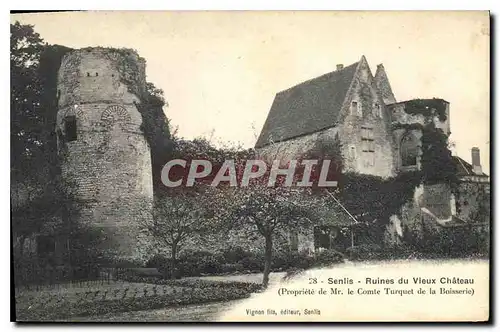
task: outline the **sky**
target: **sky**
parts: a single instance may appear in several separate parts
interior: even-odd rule
[[[365,55],[374,75],[377,64],[383,63],[397,100],[401,101],[417,98],[442,98],[450,102],[451,140],[454,144],[453,153],[471,162],[470,149],[475,146],[480,147],[483,170],[489,174],[490,102],[489,16],[487,12],[338,12],[331,11],[285,12],[171,12],[133,11],[127,12],[88,12],[27,14],[11,15],[11,24],[17,20],[24,24],[32,24],[46,42],[76,48],[94,46],[135,48],[147,63],[147,79],[163,90],[169,105],[165,112],[180,136],[190,139],[202,136],[211,138],[214,143],[228,142],[239,143],[246,147],[254,145],[266,118],[276,93],[304,81],[335,70],[337,64],[350,65]]]

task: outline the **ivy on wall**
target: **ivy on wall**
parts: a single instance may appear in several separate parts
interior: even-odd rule
[[[432,122],[424,126],[422,132],[421,147],[422,151],[421,160],[421,170],[424,183],[428,184],[445,183],[449,184],[454,192],[456,191],[458,183],[457,170],[448,146],[448,137],[440,128],[436,128]]]
[[[408,130],[406,131],[417,130],[423,130],[424,127],[425,126],[419,123],[412,123],[408,124],[402,123],[393,123],[391,126],[392,130],[403,129]]]
[[[414,199],[415,188],[422,184],[429,184],[444,183],[449,184],[455,194],[458,188],[458,179],[454,162],[448,147],[448,137],[440,128],[436,128],[432,121],[425,125],[417,124],[404,125],[403,128],[422,130],[422,142],[421,169],[418,171],[402,172],[393,177],[385,179],[377,176],[348,172],[342,173],[339,179],[338,196],[340,200],[352,214],[358,217],[360,221],[368,222],[387,223],[391,215],[400,215],[402,206]],[[341,155],[342,148],[338,137],[329,145],[324,145],[315,148],[316,154],[325,155]],[[342,161],[337,165],[342,170]]]
[[[388,223],[390,216],[400,213],[402,206],[413,199],[415,188],[422,182],[422,173],[417,171],[402,173],[390,178],[383,178],[378,176],[363,174],[352,172],[343,172],[343,168],[342,155],[342,145],[337,134],[334,140],[320,140],[305,158],[307,159],[316,158],[331,159],[338,172],[338,187],[335,194],[350,213],[354,215],[360,222],[373,223],[377,225]]]
[[[385,179],[377,176],[354,173],[349,173],[343,174],[339,183],[339,198],[351,213],[360,217],[360,221],[365,221],[370,222],[375,220],[380,223],[384,223],[388,222],[390,216],[400,214],[401,209],[404,204],[411,201],[414,196],[415,188],[421,183],[422,177],[420,172],[415,171],[402,173],[394,177]]]
[[[440,121],[446,121],[447,118],[446,113],[446,102],[442,99],[434,98],[432,99],[416,99],[405,102],[405,112],[409,114],[415,115],[420,114],[427,118],[437,115]]]

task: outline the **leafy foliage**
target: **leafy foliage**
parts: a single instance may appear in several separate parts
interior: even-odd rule
[[[265,261],[263,281],[263,286],[267,288],[272,262],[273,240],[279,232],[285,232],[309,227],[315,222],[320,220],[314,205],[325,203],[312,193],[311,188],[304,188],[287,186],[284,178],[278,177],[274,186],[268,186],[268,175],[252,180],[249,185],[236,188],[228,188],[231,197],[230,208],[234,228],[253,232],[263,237],[265,241]]]
[[[318,217],[311,203],[315,198],[311,191],[303,188],[285,186],[285,177],[278,176],[275,185],[268,186],[271,166],[267,164],[267,171],[265,175],[259,178],[251,179],[248,186],[231,187],[226,183],[222,183],[217,187],[208,191],[209,199],[207,218],[220,225],[225,225],[225,229],[232,229],[257,235],[265,240],[265,264],[263,284],[267,286],[268,279],[272,261],[273,239],[278,233],[310,225],[311,221]],[[253,150],[242,150],[236,147],[216,149],[207,139],[198,139],[192,141],[174,140],[174,149],[173,158],[188,160],[187,165],[180,170],[180,178],[186,178],[186,171],[191,160],[198,159],[209,160],[214,166],[211,174],[198,182],[193,189],[180,187],[174,188],[169,196],[182,195],[183,191],[194,192],[209,186],[220,167],[226,160],[232,160],[237,183],[241,184],[247,161],[258,158]],[[296,182],[300,179],[292,179]]]
[[[422,130],[424,126],[422,124],[418,123],[408,123],[410,124],[402,123],[392,123],[391,127],[393,130],[400,129],[404,129],[408,131],[415,130]]]
[[[57,153],[57,140],[54,134],[58,108],[57,77],[62,57],[72,49],[59,45],[47,45],[31,25],[11,24],[11,174],[13,185],[12,198],[15,202],[12,219],[14,233],[21,238],[21,244],[29,236],[47,228],[47,220],[65,221],[63,225],[57,225],[53,232],[64,233],[71,244],[66,258],[73,265],[83,264],[101,259],[96,249],[102,238],[102,234],[78,223],[78,209],[83,208],[83,202],[78,202],[77,197],[67,192],[73,186],[60,180],[60,159]],[[153,173],[158,178],[169,150],[169,133],[168,122],[162,108],[164,103],[163,91],[157,88],[151,83],[147,83],[140,95],[148,107],[140,108],[143,118],[143,132],[152,149]],[[23,201],[19,198],[23,188],[33,193],[28,201]],[[138,67],[131,75],[124,75],[124,79],[134,80]],[[127,53],[124,62],[129,63],[134,54]],[[155,182],[157,188],[159,181]]]
[[[163,196],[156,199],[155,206],[155,211],[153,221],[145,226],[162,247],[170,249],[171,254],[170,267],[166,270],[171,276],[175,276],[178,268],[176,262],[179,254],[187,242],[191,241],[201,234],[205,234],[216,231],[219,226],[218,220],[211,215],[209,207],[210,201],[213,197],[211,194],[213,188],[199,188],[195,191],[190,191],[171,196]]]
[[[26,172],[35,165],[43,152],[42,146],[44,142],[43,121],[40,111],[42,95],[42,83],[38,74],[41,53],[44,47],[43,40],[31,25],[22,25],[18,22],[11,24],[11,53],[10,57],[11,73],[11,173],[14,179],[28,176],[37,177],[33,172]]]
[[[164,112],[163,108],[158,102],[158,100],[163,100],[163,93],[160,89],[156,89],[155,95],[149,94],[144,102],[136,105],[142,117],[142,123],[141,128],[148,143],[151,150],[151,157],[153,180],[153,187],[156,195],[161,194],[163,187],[161,180],[161,171],[166,162],[171,158],[173,148],[170,131],[169,121]],[[150,87],[155,86],[151,83],[147,83]],[[155,100],[150,103],[151,99]]]
[[[399,213],[402,206],[413,198],[415,188],[421,183],[421,174],[418,172],[404,172],[395,177],[384,179],[376,176],[353,173],[347,173],[343,175],[339,183],[339,198],[349,211],[361,221],[368,222],[378,222],[384,223],[388,221],[390,216]]]
[[[441,99],[434,98],[432,99],[416,99],[405,102],[405,112],[409,114],[421,114],[425,117],[428,118],[434,115],[437,115],[440,121],[444,121],[447,119],[446,112],[446,105],[445,101]]]
[[[486,220],[489,221],[490,219],[491,201],[490,203],[491,198],[490,194],[485,191],[483,187],[482,189],[477,189],[476,199],[477,205],[471,212],[470,217],[469,215],[470,220],[477,222],[482,222]]]
[[[441,182],[448,183],[454,187],[458,182],[455,164],[452,157],[451,152],[448,147],[448,136],[440,129],[435,127],[433,123],[429,123],[423,128],[422,137],[422,145],[421,168],[424,182],[430,184],[440,183]]]

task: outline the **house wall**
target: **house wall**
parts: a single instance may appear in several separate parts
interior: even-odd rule
[[[314,147],[315,143],[334,139],[335,135],[340,139],[341,151],[343,162],[343,171],[374,175],[384,177],[391,177],[402,171],[411,171],[421,169],[421,153],[422,127],[431,121],[446,134],[450,135],[450,124],[449,103],[446,102],[446,121],[440,121],[437,116],[425,116],[421,114],[410,114],[405,112],[406,102],[386,104],[382,99],[382,92],[388,94],[389,84],[383,80],[378,84],[383,91],[378,91],[376,84],[366,60],[362,58],[359,65],[357,74],[352,83],[337,120],[338,125],[333,128],[276,144],[260,149],[263,153],[285,159],[302,155]],[[409,230],[421,235],[424,219],[427,224],[431,222],[428,215],[422,214],[422,208],[426,208],[439,219],[449,219],[454,211],[453,198],[450,187],[445,184],[435,184],[416,187],[414,200],[402,206],[401,216],[393,216],[390,221],[386,237],[387,245],[401,245],[404,231]],[[413,142],[418,153],[416,166],[403,166],[401,156],[401,145],[403,137],[408,134],[416,138]],[[363,139],[366,134],[366,129],[370,130],[374,149],[372,157],[366,151],[366,143]],[[464,183],[462,187],[463,194],[460,199],[474,201],[474,194],[470,195],[471,189]],[[463,218],[468,218],[473,208],[467,207],[460,211]],[[306,246],[311,246],[311,239],[302,239]],[[353,108],[352,101],[358,102],[359,108]],[[376,104],[380,105],[381,113],[376,112]]]
[[[339,136],[341,140],[344,158],[344,170],[385,177],[394,176],[392,138],[390,128],[390,115],[381,97],[377,92],[373,78],[368,65],[365,61],[360,61],[359,74],[354,80],[339,116]],[[364,146],[363,139],[363,126],[372,132],[374,152],[363,152]],[[361,109],[357,111],[351,106],[353,101],[357,102]],[[375,107],[377,103],[382,110],[379,114]]]
[[[287,161],[292,159],[296,159],[302,157],[310,152],[320,144],[324,143],[326,145],[333,142],[338,132],[338,127],[327,128],[327,129],[288,140],[271,144],[258,149],[258,155],[270,162],[276,160]]]

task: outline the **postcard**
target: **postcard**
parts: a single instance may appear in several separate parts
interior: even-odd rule
[[[490,203],[490,12],[484,11],[83,11],[11,14],[11,217],[13,321],[20,322],[483,322],[490,321]]]

